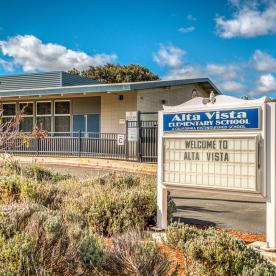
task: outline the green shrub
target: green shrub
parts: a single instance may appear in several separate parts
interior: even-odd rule
[[[32,215],[42,209],[41,208],[38,204],[22,203],[21,204],[7,205],[2,205],[0,211],[0,231],[6,238],[13,236],[16,232],[20,231],[24,231],[27,224]]]
[[[45,181],[51,181],[56,182],[70,178],[70,175],[62,175],[58,173],[53,173],[52,171],[38,165],[35,164],[28,167],[24,170],[24,174],[28,177],[32,178],[40,182]]]
[[[140,229],[144,229],[156,223],[157,204],[156,203],[156,184],[153,178],[144,178],[113,174],[110,174],[102,178],[91,181],[87,181],[82,183],[76,183],[76,180],[70,180],[65,186],[67,190],[65,191],[66,195],[63,199],[62,208],[66,209],[66,212],[71,221],[86,220],[89,225],[93,227],[98,234],[110,236],[115,233],[123,232],[132,227]],[[175,205],[170,198],[169,206],[171,206],[170,210],[175,210]],[[74,196],[71,195],[73,191]]]
[[[101,259],[106,257],[106,249],[101,247],[101,242],[97,237],[89,233],[95,232],[109,236],[115,233],[123,232],[133,227],[144,229],[155,224],[156,212],[156,184],[153,178],[133,177],[132,176],[111,174],[101,180],[97,179],[86,181],[82,181],[72,178],[58,183],[41,177],[39,182],[29,175],[28,179],[23,172],[21,177],[13,175],[0,177],[0,188],[2,192],[0,198],[0,231],[9,244],[18,233],[31,238],[34,243],[34,248],[36,263],[31,263],[29,269],[33,271],[38,264],[38,271],[42,271],[51,275],[100,275],[98,270],[103,269]],[[146,250],[150,250],[150,242]]]
[[[54,214],[52,213],[54,212],[48,212],[47,217],[46,215],[43,222],[43,226],[46,233],[46,237],[52,239],[59,236],[61,234],[62,228],[62,220],[58,213]]]
[[[14,160],[9,156],[7,158],[2,156],[1,155],[0,162],[0,169],[1,175],[7,175],[5,176],[14,175],[20,175],[22,170],[20,165],[19,162]]]
[[[0,202],[4,203],[8,201],[19,201],[20,199],[29,198],[35,198],[36,194],[37,186],[37,184],[31,180],[26,179],[21,177],[13,176],[0,176]]]
[[[22,233],[23,234],[17,234],[11,238],[7,239],[2,235],[0,233],[0,275],[34,275],[36,272],[37,265],[35,249],[35,245],[33,241],[26,235]]]
[[[274,266],[270,263],[266,262],[262,262],[262,263],[257,264],[254,268],[244,267],[243,272],[242,270],[241,276],[274,276],[276,275],[276,271],[275,266]]]
[[[169,275],[170,263],[164,254],[161,253],[157,244],[155,241],[151,240],[140,232],[136,230],[130,230],[123,234],[112,238],[112,245],[110,250],[106,252],[104,262],[102,265],[104,271],[104,275],[119,275],[123,276],[130,275],[139,275],[143,276],[150,275]]]
[[[43,185],[38,185],[38,187],[35,199],[36,202],[44,206],[52,209],[56,209],[60,208],[61,203],[65,195],[60,189],[60,188],[55,185],[57,184],[49,183],[43,183]]]
[[[19,174],[21,173],[21,167],[18,161],[14,160],[11,160],[8,162],[3,163],[1,167],[7,170],[7,172],[10,172],[18,175]]]
[[[100,264],[103,260],[103,259],[106,249],[104,245],[96,234],[89,232],[87,232],[83,238],[81,242],[78,250],[78,254],[81,261],[83,263],[86,265],[92,266],[96,266]]]
[[[138,192],[128,191],[122,191],[100,190],[93,195],[93,200],[91,200],[91,204],[89,212],[89,221],[98,233],[106,235],[112,235],[112,234],[125,231],[128,227],[136,227],[140,229],[145,228],[148,222],[152,219],[155,214],[154,205],[155,203],[150,194],[147,194],[143,191]]]
[[[195,227],[194,227],[181,223],[174,222],[168,226],[168,228],[166,232],[166,240],[169,245],[176,249],[183,249],[187,241],[193,240],[193,239],[198,237],[201,233],[201,231]]]
[[[20,178],[20,186],[22,197],[26,199],[36,199],[38,195],[38,184],[34,181]]]
[[[114,173],[110,173],[106,175],[99,178],[99,184],[116,188],[123,188],[127,189],[141,185],[142,179],[141,177],[128,175],[122,175]]]
[[[258,265],[258,269],[264,271],[274,271],[276,274],[276,269],[272,266],[258,253],[251,248],[247,247],[245,243],[241,240],[233,237],[225,233],[206,236],[199,236],[188,243],[186,252],[193,262],[198,275],[211,276],[228,276],[241,275],[243,271],[252,272]],[[276,275],[274,274],[266,274],[269,275]]]
[[[105,180],[105,184],[94,184],[92,189],[86,199],[87,203],[85,206],[89,206],[88,213],[88,221],[94,228],[97,233],[105,235],[111,235],[117,233],[123,232],[130,228],[136,228],[142,230],[151,225],[155,225],[157,208],[156,197],[156,183],[149,179],[130,180],[129,176],[124,177],[120,176],[119,178],[115,175],[111,175],[109,181]],[[175,206],[172,200],[170,200],[169,206]]]
[[[0,202],[5,202],[5,201],[10,199],[11,201],[16,200],[17,200],[20,195],[21,190],[19,178],[11,176],[12,177],[1,176],[0,179]]]

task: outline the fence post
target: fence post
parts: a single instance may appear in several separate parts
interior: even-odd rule
[[[126,120],[126,127],[125,142],[125,157],[127,161],[129,158],[129,147],[128,136],[128,132],[129,122],[130,121]]]
[[[39,156],[40,147],[40,143],[38,142],[40,142],[40,138],[38,136],[36,140],[37,156]]]
[[[137,120],[138,134],[137,149],[138,161],[141,162],[141,122],[140,118],[141,120],[140,116],[141,114],[139,110],[137,113]]]
[[[81,131],[79,129],[79,154],[78,154],[80,158],[81,155],[82,145],[82,141],[81,137],[82,139],[81,135]]]

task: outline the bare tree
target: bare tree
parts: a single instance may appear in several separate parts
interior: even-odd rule
[[[4,108],[3,110],[3,104],[0,104],[0,152],[5,152],[15,150],[22,146],[29,147],[31,139],[42,139],[48,136],[48,132],[40,127],[35,126],[30,133],[27,133],[20,131],[20,125],[24,119],[24,114],[26,107],[27,109],[27,104],[22,107],[16,114],[16,115],[7,120],[3,117]]]
[[[17,116],[12,117],[8,120],[4,121],[3,114],[3,104],[1,104],[0,107],[0,151],[7,151],[12,149],[18,145],[27,142],[27,137],[23,133],[19,131],[20,124],[22,120],[22,115],[24,112],[25,107],[22,108],[16,115]]]

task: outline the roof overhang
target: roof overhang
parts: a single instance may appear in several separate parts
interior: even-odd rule
[[[103,93],[127,92],[141,90],[162,88],[178,86],[190,84],[196,84],[200,86],[207,92],[213,91],[217,94],[222,94],[216,86],[207,78],[202,78],[198,79],[193,79],[171,80],[165,80],[142,82],[127,83],[109,84],[103,84],[85,85],[77,86],[57,87],[30,89],[8,90],[4,90],[0,91],[0,98],[4,98],[19,97],[19,98],[26,97],[44,96],[67,95],[82,94],[82,95],[86,93],[88,95]]]

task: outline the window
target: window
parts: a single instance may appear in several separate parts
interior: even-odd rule
[[[16,114],[16,104],[14,103],[5,103],[7,104],[3,104],[3,117],[14,117]]]
[[[54,111],[55,125],[55,132],[70,132],[70,101],[55,101]]]
[[[51,113],[51,104],[53,103],[49,102],[37,102],[37,115],[40,116],[44,116],[51,115],[52,111]]]
[[[33,116],[33,103],[31,102],[23,102],[25,103],[20,103],[19,106],[21,113],[22,111],[22,116]]]
[[[37,116],[37,126],[41,129],[45,130],[49,132],[51,132],[51,116]]]
[[[70,115],[70,102],[68,101],[57,102],[56,100],[55,105],[55,115],[61,114],[65,114]]]
[[[38,127],[47,131],[50,132],[52,131],[52,103],[49,101],[45,102],[37,102],[36,107],[36,123]]]
[[[20,124],[20,130],[24,132],[31,132],[33,128],[33,103],[31,102],[22,102],[24,103],[19,103],[19,108],[22,113],[22,120]]]
[[[14,103],[4,103],[3,106],[3,111],[2,118],[3,118],[2,122],[5,123],[9,122],[10,121],[16,116],[16,104]]]

